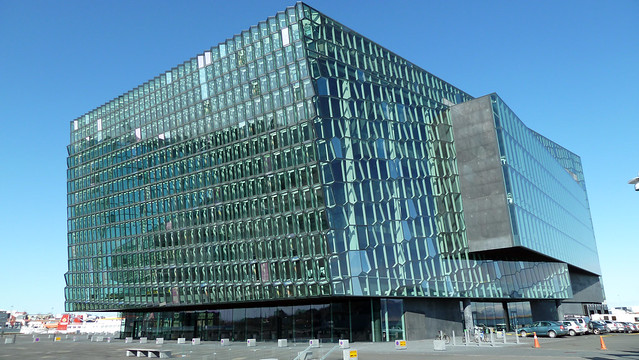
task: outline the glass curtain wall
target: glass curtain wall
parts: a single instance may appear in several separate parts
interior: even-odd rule
[[[309,7],[304,6],[303,33],[309,67],[316,94],[314,127],[321,181],[329,227],[326,236],[329,254],[330,284],[335,295],[358,296],[402,296],[496,298],[564,298],[572,296],[567,267],[563,264],[514,261],[491,261],[468,253],[451,121],[448,106],[469,100],[470,96],[366,38]]]
[[[401,301],[378,299],[386,297],[511,298],[566,298],[572,295],[566,263],[476,260],[469,255],[466,242],[454,143],[447,106],[471,99],[469,95],[300,2],[71,122],[71,142],[68,148],[68,240],[69,262],[65,291],[67,311],[127,310],[127,334],[170,337],[194,335],[240,340],[258,334],[260,340],[321,338],[366,341],[404,336]],[[304,300],[306,305],[249,308],[250,303]],[[178,311],[193,305],[212,308],[233,306],[237,308],[202,312]],[[325,304],[332,296],[351,297],[353,301]],[[166,306],[177,312],[141,312]],[[482,308],[487,320],[498,317],[493,309],[492,315]]]
[[[401,299],[381,299],[381,307],[380,311],[381,319],[381,330],[382,332],[381,341],[392,341],[406,339],[405,335],[403,302]]]
[[[528,128],[506,104],[494,93],[491,98],[499,148],[511,217],[513,233],[517,244],[539,252],[597,274],[601,273],[581,163],[578,156]]]
[[[299,3],[71,122],[71,143],[68,147],[68,232],[69,270],[66,276],[66,306],[68,311],[144,309],[148,307],[206,305],[342,296],[510,297],[565,298],[572,294],[565,264],[512,263],[470,260],[467,251],[450,120],[445,110],[448,105],[471,99],[467,94],[307,6]]]
[[[261,22],[71,122],[71,142],[68,148],[68,219],[69,270],[66,276],[66,306],[69,311],[104,310],[131,310],[137,308],[229,303],[247,301],[330,296],[326,239],[322,233],[327,227],[313,130],[314,90],[299,27],[304,8],[301,3]]]
[[[471,304],[473,315],[474,325],[480,327],[486,327],[498,331],[505,330],[512,331],[532,323],[532,314],[530,304],[527,300],[522,302],[510,302],[506,303],[498,302],[472,302]]]
[[[532,324],[532,313],[530,305],[530,302],[507,302],[507,307],[510,323],[510,331],[514,331],[519,328]]]
[[[475,302],[471,303],[474,325],[480,327],[487,327],[496,330],[504,330],[507,326],[507,320],[503,302]]]
[[[200,311],[129,313],[124,314],[125,321],[123,337],[127,336],[174,339],[180,337],[198,337],[207,341],[215,341],[225,337],[235,341],[244,341],[252,337],[260,341],[277,341],[277,339],[288,339],[292,341],[301,342],[314,338],[321,339],[326,342],[335,342],[341,339],[349,339],[353,341],[373,341],[372,322],[384,318],[384,327],[396,338],[403,337],[402,301],[395,299],[363,299],[353,301],[308,305],[240,308]],[[384,303],[380,314],[380,300]]]

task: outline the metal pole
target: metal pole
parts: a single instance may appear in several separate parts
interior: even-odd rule
[[[452,338],[453,346],[456,346],[456,341],[455,332],[456,331],[452,330]]]
[[[494,346],[494,333],[492,329],[489,329],[490,335],[490,340],[491,346]]]

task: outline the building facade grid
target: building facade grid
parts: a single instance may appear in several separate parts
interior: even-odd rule
[[[403,336],[405,298],[496,299],[564,299],[573,296],[567,264],[558,262],[493,260],[468,252],[449,106],[473,99],[469,95],[300,2],[71,122],[68,164],[68,235],[69,265],[65,291],[67,311],[126,311],[126,333],[137,334],[153,323],[155,335],[172,336],[174,328],[209,329],[211,339],[231,333],[239,339],[251,333],[250,321],[266,321],[275,314],[302,320],[291,336],[303,338],[319,331],[333,339],[345,332],[326,330],[330,323],[349,321],[348,334],[360,333],[352,324],[353,318],[374,324],[373,340],[395,331],[395,337]],[[530,316],[530,304],[513,303],[523,319]],[[222,330],[228,320],[240,330]],[[358,313],[362,305],[371,311],[365,316]],[[201,311],[187,316],[184,311]]]

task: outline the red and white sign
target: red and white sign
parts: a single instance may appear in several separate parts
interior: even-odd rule
[[[60,321],[58,323],[57,330],[67,330],[67,326],[69,322],[69,314],[64,314]]]

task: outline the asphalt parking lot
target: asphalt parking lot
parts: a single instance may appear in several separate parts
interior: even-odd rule
[[[477,345],[473,343],[466,346],[457,341],[457,346],[448,345],[445,351],[434,351],[432,340],[408,341],[406,350],[395,350],[394,343],[351,343],[351,350],[357,349],[358,360],[403,360],[429,358],[440,358],[454,360],[471,359],[589,359],[593,360],[616,359],[639,359],[639,334],[610,334],[603,337],[607,350],[600,350],[600,336],[589,335],[551,339],[547,338],[539,338],[541,348],[533,348],[533,338],[520,339],[520,344],[516,344],[514,337],[508,339],[508,343],[496,342],[493,347],[488,344]],[[78,337],[74,342],[72,337],[62,337],[62,341],[55,342],[45,334],[35,343],[31,335],[17,335],[15,344],[5,344],[4,339],[0,339],[0,359],[126,359],[126,349],[134,348],[151,349],[160,348],[170,350],[173,358],[220,360],[255,360],[266,359],[293,360],[299,353],[307,348],[307,343],[290,344],[285,348],[278,348],[276,343],[260,343],[255,347],[247,347],[244,342],[233,343],[230,347],[221,347],[218,342],[203,342],[199,345],[179,344],[175,341],[167,341],[163,346],[154,343],[140,344],[138,340],[131,344],[127,344],[122,340],[116,339],[111,342],[90,342],[84,337]],[[334,349],[337,344],[325,344],[313,350],[312,359],[340,360],[344,357],[340,348]]]

